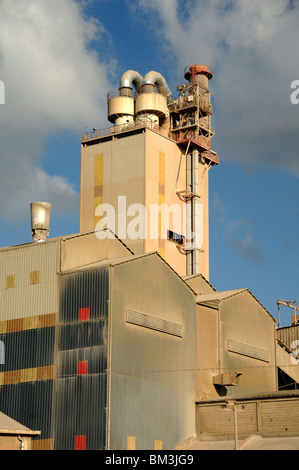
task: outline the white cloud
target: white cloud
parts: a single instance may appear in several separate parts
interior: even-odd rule
[[[0,206],[0,216],[8,217],[19,216],[33,199],[43,199],[56,202],[58,211],[66,213],[73,209],[77,209],[78,197],[72,185],[65,177],[56,174],[50,175],[41,169],[45,140],[54,133],[68,131],[74,132],[79,138],[86,127],[103,127],[106,105],[106,94],[108,87],[106,71],[108,66],[104,58],[99,59],[89,47],[91,41],[104,42],[107,34],[100,23],[92,19],[87,19],[78,2],[71,0],[53,0],[49,1],[33,0],[2,0],[0,7],[1,24],[0,47],[0,78],[5,84],[5,105],[0,106],[0,162],[1,166],[0,181],[0,198],[7,203]]]
[[[263,256],[258,246],[253,237],[252,233],[252,228],[250,223],[244,216],[242,218],[228,222],[225,227],[225,239],[228,245],[229,245],[243,256],[250,261],[255,264],[263,264],[264,261]]]
[[[154,31],[161,39],[161,44],[169,48],[176,59],[182,66],[197,63],[211,65],[214,69],[214,77],[211,83],[212,96],[214,105],[213,123],[216,128],[216,135],[212,145],[224,159],[250,165],[252,164],[268,168],[280,168],[299,176],[298,141],[299,121],[298,117],[299,107],[291,104],[290,98],[292,81],[299,78],[299,50],[297,46],[298,40],[299,3],[286,0],[251,0],[191,0],[183,3],[178,0],[153,1],[136,0],[139,9],[151,24]]]

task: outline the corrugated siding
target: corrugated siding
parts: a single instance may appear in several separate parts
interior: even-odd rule
[[[265,391],[271,391],[276,389],[276,360],[275,337],[275,325],[272,318],[268,313],[250,293],[246,289],[244,292],[229,297],[221,302],[219,313],[219,353],[221,373],[232,372],[238,372],[242,373],[237,387],[227,387],[227,396],[239,396],[246,393],[255,393],[261,390]],[[234,345],[233,349],[230,345]]]
[[[108,272],[104,269],[66,274],[58,278],[59,266],[59,241],[51,243],[35,244],[8,250],[0,250],[0,340],[4,346],[5,358],[4,364],[0,364],[0,407],[1,411],[30,429],[41,431],[41,436],[34,439],[33,449],[104,449],[106,434],[107,332],[109,289]],[[7,283],[7,276],[13,276],[15,282]]]
[[[157,255],[149,255],[141,259],[114,267],[112,271],[112,331],[111,376],[110,431],[110,449],[127,449],[129,435],[136,438],[136,449],[154,449],[155,441],[163,441],[163,449],[173,449],[175,445],[191,436],[195,432],[194,399],[196,388],[196,315],[194,297],[188,288]],[[182,337],[127,322],[127,309],[145,314],[160,320],[182,325]],[[175,423],[171,420],[170,416],[174,417]]]
[[[55,413],[56,417],[55,433],[55,449],[60,450],[89,450],[104,449],[106,444],[107,357],[107,334],[109,287],[109,274],[106,268],[84,271],[62,275],[60,281],[60,319],[57,331],[57,346],[58,350],[57,364],[56,403]]]
[[[106,259],[118,258],[130,255],[130,251],[125,246],[122,242],[116,239],[110,239],[100,240],[95,233],[90,233],[79,236],[75,236],[61,240],[61,271],[65,272],[82,266],[86,267],[90,264]]]
[[[42,435],[35,440],[49,440],[51,436],[51,421],[52,407],[53,385],[53,380],[42,380],[33,382],[13,384],[1,387],[1,411],[32,430],[42,430]]]
[[[30,317],[34,315],[43,315],[57,312],[57,275],[59,264],[59,241],[54,242],[34,243],[15,248],[4,250],[0,250],[0,322],[18,318]],[[32,272],[39,271],[39,282],[32,284]],[[7,283],[12,276],[16,281],[7,289]]]
[[[59,241],[54,242],[34,243],[18,247],[0,250],[0,341],[4,343],[5,355],[5,363],[0,365],[0,410],[22,424],[33,430],[40,430],[42,435],[34,439],[34,443],[40,443],[39,448],[51,448],[52,399],[55,374],[55,329],[58,307],[57,274],[59,267]],[[8,282],[11,278],[15,282]]]
[[[292,342],[299,341],[299,325],[293,325],[295,326],[291,326],[284,328],[278,328],[277,331],[277,335],[278,339],[284,343],[287,347],[292,349],[293,350],[299,349],[298,348],[298,343],[294,343],[292,346]]]

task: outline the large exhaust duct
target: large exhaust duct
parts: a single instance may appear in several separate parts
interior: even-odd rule
[[[126,90],[132,90],[132,85],[134,85],[135,89],[138,91],[141,86],[143,81],[143,77],[136,71],[132,70],[127,70],[129,71],[124,72],[120,80],[120,95],[121,93],[121,96],[125,89]]]
[[[142,85],[143,77],[139,73],[133,70],[128,70],[121,76],[120,82],[119,93],[114,94],[114,96],[110,96],[108,93],[108,120],[116,126],[130,123],[134,122],[134,116],[135,112],[134,105],[134,99],[132,94],[133,84],[137,93]]]
[[[147,122],[148,124],[159,125],[160,121],[165,119],[168,115],[167,103],[174,99],[165,79],[160,73],[153,71],[148,72],[143,78],[137,71],[132,70],[128,70],[122,74],[120,81],[119,93],[108,94],[108,120],[116,126],[129,124],[134,122],[134,119]],[[135,100],[132,93],[133,85],[137,93]],[[160,87],[159,93],[155,93],[155,86]]]
[[[159,73],[154,71],[150,71],[145,75],[143,81],[142,86],[146,91],[146,87],[149,87],[150,92],[152,88],[157,85],[161,87],[166,93],[167,98],[167,102],[173,100],[173,96],[171,90],[170,90],[164,77]]]
[[[46,240],[46,239],[49,234],[50,218],[51,208],[51,204],[46,202],[34,202],[30,204],[31,220],[31,230],[33,241],[38,242]]]

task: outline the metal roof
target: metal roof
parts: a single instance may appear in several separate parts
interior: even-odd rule
[[[67,235],[52,238],[48,238],[42,242],[41,241],[42,244],[53,243],[59,241],[65,241],[71,239],[83,237],[95,234],[98,232],[109,231],[114,237],[117,240],[127,249],[129,253],[134,254],[128,246],[114,233],[109,229],[105,229],[87,232]],[[37,246],[40,244],[32,241],[31,242],[27,242],[23,244],[13,245],[5,247],[0,247],[0,252],[2,251],[6,251],[28,246]]]
[[[38,435],[42,432],[38,431],[33,431],[14,420],[8,416],[1,412],[0,413],[0,434],[11,434],[32,435]]]
[[[201,295],[197,295],[196,302],[197,304],[202,305],[208,306],[212,308],[218,308],[218,306],[221,301],[238,294],[242,292],[249,291],[248,289],[237,289],[235,290],[231,290],[227,291],[217,292],[210,294]]]
[[[125,257],[110,259],[106,259],[102,260],[86,265],[77,267],[70,270],[64,271],[60,275],[69,274],[76,271],[81,271],[91,269],[95,269],[106,266],[114,267],[122,264],[131,262],[135,261],[152,256],[155,256],[161,260],[184,284],[192,294],[196,297],[196,294],[192,288],[188,284],[186,280],[182,277],[173,269],[171,265],[169,265],[165,259],[161,257],[159,253],[155,251],[151,251],[153,252],[149,252],[137,255],[130,255]]]
[[[202,305],[207,306],[211,308],[218,309],[220,302],[240,293],[248,292],[254,299],[265,311],[276,324],[276,320],[270,313],[252,293],[247,287],[242,289],[238,289],[225,291],[217,292],[211,294],[201,295],[197,295],[196,302],[198,305]]]
[[[212,284],[201,274],[194,274],[190,275],[182,276],[183,280],[185,281],[189,281],[189,280],[197,278],[197,277],[203,279],[216,293],[216,290]]]
[[[157,255],[157,252],[148,252],[148,253],[137,255],[131,255],[124,257],[112,259],[108,259],[100,260],[90,264],[82,266],[79,266],[70,270],[65,271],[61,274],[68,274],[72,272],[79,271],[89,270],[92,269],[96,269],[100,267],[108,266],[112,266],[112,267],[129,262],[139,260],[139,259],[154,255]]]

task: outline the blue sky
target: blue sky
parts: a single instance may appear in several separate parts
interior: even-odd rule
[[[211,145],[220,155],[221,164],[210,171],[210,281],[217,290],[248,287],[273,316],[277,316],[277,299],[299,300],[299,236],[299,158],[299,106],[291,103],[291,83],[299,78],[299,57],[298,42],[299,4],[286,0],[235,0],[165,0],[161,1],[91,0],[84,1],[64,0],[3,0],[0,5],[1,25],[0,50],[0,78],[5,84],[5,105],[0,106],[1,171],[0,178],[0,246],[30,242],[29,203],[34,200],[52,201],[51,237],[79,232],[80,138],[85,129],[110,127],[106,115],[106,96],[108,91],[117,87],[122,73],[129,69],[137,70],[142,76],[154,69],[163,75],[175,95],[178,83],[183,82],[183,68],[189,65],[200,63],[213,66],[214,76],[210,83],[213,103],[213,123],[217,131]],[[282,307],[282,324],[289,324],[292,311]]]

